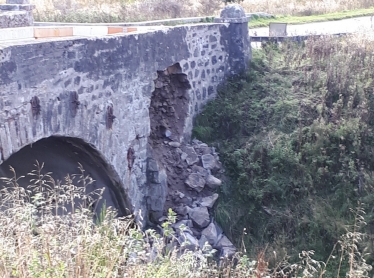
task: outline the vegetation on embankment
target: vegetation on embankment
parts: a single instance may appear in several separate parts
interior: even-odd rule
[[[157,231],[150,229],[144,230],[134,221],[132,216],[117,218],[114,209],[103,206],[101,210],[97,210],[97,201],[101,196],[103,189],[91,191],[93,181],[79,165],[80,174],[67,174],[63,181],[56,181],[43,169],[43,165],[37,162],[33,171],[26,175],[31,175],[30,183],[26,188],[19,186],[18,182],[25,177],[18,176],[11,167],[13,176],[7,178],[1,177],[0,200],[0,277],[34,278],[74,278],[111,277],[152,278],[157,277],[180,278],[209,278],[213,277],[226,278],[293,277],[327,277],[325,264],[313,259],[313,251],[302,251],[297,262],[291,264],[286,259],[270,269],[264,253],[260,250],[254,260],[238,251],[233,258],[219,257],[207,242],[201,248],[195,243],[188,241],[188,229],[183,224],[173,228],[177,215],[171,210]],[[339,246],[344,248],[340,259],[350,263],[346,271],[339,265],[342,274],[348,273],[351,277],[365,277],[370,267],[366,264],[362,255],[355,246],[362,241],[362,234],[358,231],[363,223],[361,207],[354,212],[355,223],[341,238]]]
[[[320,0],[289,0],[285,1],[273,0],[246,0],[242,1],[210,0],[186,0],[182,1],[174,0],[70,0],[31,0],[36,7],[34,11],[34,16],[36,21],[95,23],[100,22],[127,22],[186,17],[209,16],[215,16],[219,15],[220,11],[224,6],[224,2],[239,2],[243,7],[247,13],[264,12],[278,16],[307,16],[342,12],[363,9],[367,9],[374,6],[372,0],[326,0],[321,2]],[[351,16],[357,16],[368,15],[364,11],[349,15]],[[5,0],[0,0],[0,3],[5,3]],[[339,16],[335,15],[336,20]]]
[[[215,216],[231,239],[236,239],[238,246],[244,242],[249,254],[258,254],[262,249],[266,261],[274,264],[290,254],[292,261],[301,250],[315,250],[315,259],[325,261],[329,259],[329,270],[336,277],[338,268],[348,268],[348,260],[338,261],[345,248],[335,243],[342,242],[341,235],[345,233],[347,225],[352,225],[354,221],[350,209],[362,209],[366,211],[365,220],[367,224],[362,232],[367,236],[357,250],[370,254],[365,257],[372,264],[374,253],[373,239],[374,215],[373,210],[374,192],[374,42],[366,38],[353,37],[349,38],[327,38],[310,40],[303,44],[285,43],[281,45],[269,45],[260,50],[254,50],[249,72],[240,78],[229,82],[228,86],[221,89],[216,100],[212,101],[196,119],[194,134],[197,138],[217,147],[228,179],[221,189],[219,202]]]
[[[266,27],[270,25],[268,24],[273,22],[277,23],[300,24],[318,22],[339,20],[356,17],[365,16],[374,16],[374,7],[370,8],[353,10],[321,14],[312,15],[306,16],[300,16],[296,15],[288,16],[276,16],[268,18],[266,17],[261,17],[254,15],[251,19],[249,23],[250,28],[262,27]]]

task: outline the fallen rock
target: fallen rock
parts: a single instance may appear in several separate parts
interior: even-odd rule
[[[204,236],[208,241],[208,242],[211,246],[215,246],[217,244],[218,240],[218,232],[215,224],[214,223],[210,223],[202,232],[202,237]]]
[[[213,194],[213,195],[201,198],[201,200],[199,202],[200,206],[209,207],[207,208],[212,208],[217,199],[218,199],[219,195],[216,193]]]
[[[183,151],[187,154],[186,161],[189,166],[190,166],[199,162],[199,158],[195,151],[193,147],[187,146],[183,148]]]
[[[197,192],[201,192],[204,188],[205,184],[205,179],[198,174],[197,173],[194,173],[190,174],[185,182],[185,184],[189,186],[191,188],[197,191]]]
[[[203,143],[202,144],[198,144],[194,146],[195,152],[196,150],[196,153],[200,154],[198,155],[210,154],[212,153],[212,149],[207,144]]]
[[[178,142],[171,141],[173,142],[169,142],[168,144],[173,147],[176,148],[180,147],[182,145]]]
[[[203,250],[206,243],[210,243],[209,242],[205,235],[201,235],[201,236],[198,242],[200,249]]]
[[[221,250],[220,257],[232,257],[236,252],[236,248],[226,236],[222,236],[222,238],[218,241],[217,246],[218,249]]]
[[[182,247],[189,249],[193,251],[199,248],[199,243],[197,239],[191,234],[188,232],[183,232],[182,241],[185,242],[184,246]]]
[[[174,193],[174,195],[180,198],[181,199],[185,197],[185,194],[177,190],[175,190]]]
[[[177,232],[182,231],[189,231],[189,228],[193,227],[193,224],[191,220],[181,220],[173,224],[172,225],[172,226]],[[192,233],[191,230],[190,232]]]
[[[172,134],[172,132],[171,131],[167,129],[165,132],[165,137],[170,138],[170,137]]]
[[[217,248],[230,247],[236,248],[235,247],[232,243],[228,238],[226,238],[228,237],[223,235],[221,239],[217,242]]]
[[[195,228],[194,229],[193,227],[189,229],[191,230],[193,235],[197,238],[200,238],[201,236],[201,229]]]
[[[191,208],[188,212],[189,218],[192,220],[196,227],[200,228],[204,228],[207,227],[210,222],[210,219],[208,209],[205,207],[197,207],[195,208]]]
[[[220,257],[229,258],[230,258],[235,255],[236,251],[236,250],[235,246],[234,248],[228,247],[223,247],[221,250]]]
[[[178,206],[173,209],[178,215],[183,216],[187,215],[187,206],[183,205],[180,205]]]
[[[209,175],[209,171],[200,166],[196,165],[193,165],[192,168],[192,173],[196,173],[198,174],[205,179]]]
[[[205,154],[201,156],[201,157],[203,168],[211,170],[216,168],[216,160],[212,154]]]
[[[188,156],[187,153],[183,152],[181,154],[181,160],[183,160],[183,161],[187,159]]]
[[[222,183],[222,181],[221,180],[217,178],[212,175],[208,175],[206,178],[206,185],[210,188],[214,190],[215,189],[221,185]]]

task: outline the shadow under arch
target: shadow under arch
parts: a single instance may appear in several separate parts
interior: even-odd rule
[[[13,176],[10,170],[10,166],[14,167],[17,176],[25,176],[24,180],[20,180],[20,185],[24,187],[30,184],[31,177],[26,175],[35,169],[36,160],[41,164],[44,162],[43,173],[51,172],[52,179],[63,181],[67,174],[76,174],[80,173],[78,166],[80,163],[85,171],[85,175],[88,175],[95,180],[90,191],[105,187],[102,200],[97,204],[97,211],[101,211],[100,210],[105,201],[106,208],[110,206],[114,208],[118,211],[118,216],[123,216],[131,213],[129,202],[118,175],[115,171],[105,160],[98,150],[83,140],[78,138],[57,136],[51,136],[37,141],[24,147],[12,155],[0,165],[0,176],[11,177]]]

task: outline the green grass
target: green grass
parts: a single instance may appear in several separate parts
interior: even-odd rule
[[[338,12],[325,14],[305,16],[275,16],[275,18],[264,18],[256,17],[252,18],[248,26],[252,28],[257,27],[268,27],[270,22],[275,22],[293,24],[301,24],[315,22],[321,22],[326,21],[339,20],[349,18],[364,16],[370,16],[374,15],[374,7],[366,9],[360,9],[348,11]]]
[[[263,248],[267,259],[276,253],[278,258],[289,256],[291,262],[299,258],[298,250],[315,250],[315,260],[327,261],[336,242],[342,242],[339,235],[344,233],[346,225],[353,225],[349,208],[355,209],[359,201],[365,204],[373,204],[374,196],[374,99],[373,95],[374,81],[374,42],[356,35],[355,37],[333,38],[327,37],[309,40],[304,44],[285,43],[264,45],[262,49],[254,49],[249,72],[235,80],[229,80],[227,86],[220,90],[216,99],[206,105],[202,113],[196,117],[193,136],[217,148],[227,179],[219,189],[220,201],[217,205],[215,218],[228,235],[238,246],[243,243],[250,255]],[[327,272],[335,277],[343,277],[335,274],[337,269],[347,270],[350,266],[335,259],[328,264]],[[374,265],[374,247],[368,242],[362,242],[366,249],[368,264]],[[365,220],[369,227],[374,224],[373,206],[362,205],[366,211]],[[366,227],[361,231],[371,237],[374,233]],[[338,258],[342,249],[335,249],[331,256]],[[269,260],[271,266],[277,265]]]

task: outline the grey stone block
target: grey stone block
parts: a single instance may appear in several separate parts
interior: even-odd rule
[[[6,3],[9,4],[30,4],[30,0],[7,0]]]
[[[7,11],[18,11],[22,10],[26,11],[30,11],[34,9],[35,9],[35,5],[31,5],[27,4],[24,5],[20,4],[3,4],[1,5],[0,6],[0,10]]]

